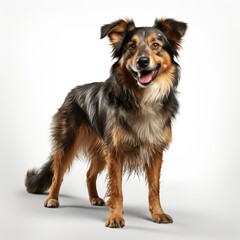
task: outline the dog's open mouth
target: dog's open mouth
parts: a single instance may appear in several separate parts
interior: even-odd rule
[[[138,73],[138,80],[142,85],[146,85],[150,84],[153,79],[155,78],[157,71],[158,70],[153,71],[149,71],[145,70]]]
[[[136,72],[132,70],[132,73],[134,77],[137,81],[139,86],[144,87],[146,87],[150,85],[151,83],[156,77],[158,73],[159,68],[158,68],[154,70],[143,70],[139,72]]]

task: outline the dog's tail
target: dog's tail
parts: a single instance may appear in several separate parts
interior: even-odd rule
[[[33,170],[29,170],[26,175],[25,184],[27,192],[35,194],[40,194],[49,189],[50,186],[52,181],[53,176],[52,165],[53,161],[53,157],[50,157],[50,160],[45,164],[44,164],[42,168],[38,170],[34,169]]]

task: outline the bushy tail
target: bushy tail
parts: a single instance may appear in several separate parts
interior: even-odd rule
[[[36,194],[40,194],[49,189],[50,186],[52,181],[53,173],[52,168],[53,158],[51,157],[49,161],[45,164],[44,164],[42,168],[38,170],[32,169],[34,170],[29,170],[26,175],[25,184],[27,192]]]

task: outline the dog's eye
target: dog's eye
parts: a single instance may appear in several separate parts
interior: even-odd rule
[[[136,45],[137,44],[133,43],[128,46],[129,50],[135,50],[136,49]]]
[[[153,49],[155,50],[159,49],[160,45],[157,43],[153,43],[152,46]]]

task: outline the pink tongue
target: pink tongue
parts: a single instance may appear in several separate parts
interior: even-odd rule
[[[152,70],[149,74],[142,76],[139,77],[139,81],[144,84],[148,83],[152,80],[153,72]]]

